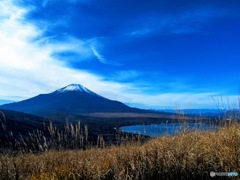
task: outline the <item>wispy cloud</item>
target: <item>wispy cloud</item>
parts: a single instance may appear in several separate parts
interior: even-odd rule
[[[138,24],[130,28],[130,32],[126,34],[132,36],[137,37],[141,37],[145,35],[154,34],[186,34],[197,33],[201,32],[201,28],[208,22],[213,20],[215,18],[222,17],[227,14],[230,13],[226,10],[215,7],[198,7],[200,8],[186,10],[184,11],[177,12],[167,15],[160,12],[159,13],[151,14],[146,16],[143,21],[141,21],[137,20]]]
[[[66,1],[68,3],[75,3],[73,4],[78,3],[88,3],[92,1],[90,0],[60,0],[62,1]],[[42,1],[42,5],[43,7],[47,7],[49,4],[54,2],[55,1],[55,2],[59,0],[43,0]]]
[[[42,44],[47,48],[50,49],[53,55],[56,56],[61,59],[64,54],[75,54],[75,58],[71,59],[66,59],[69,61],[67,62],[76,61],[85,61],[90,60],[94,57],[94,53],[93,53],[90,45],[87,39],[85,41],[69,36],[66,36],[64,40],[58,41],[54,41],[52,42],[50,41]]]
[[[122,85],[115,83],[101,81],[101,77],[89,73],[85,71],[76,70],[66,67],[64,62],[60,61],[52,56],[52,54],[60,51],[72,49],[81,49],[81,53],[84,46],[83,42],[72,39],[64,43],[57,43],[53,44],[46,41],[42,44],[38,42],[32,42],[33,38],[42,36],[42,31],[37,28],[36,26],[23,21],[24,16],[28,9],[22,7],[18,7],[9,1],[1,1],[1,6],[9,10],[1,14],[2,22],[0,30],[0,55],[1,53],[0,62],[0,80],[1,86],[0,95],[0,99],[18,100],[35,95],[39,93],[49,92],[50,91],[73,82],[81,83],[97,91],[97,86],[102,86],[105,84],[111,86],[116,92]],[[86,56],[91,56],[87,50]],[[17,99],[16,96],[20,96]]]
[[[104,46],[100,41],[99,39],[102,39],[100,38],[93,38],[89,40],[90,46],[91,49],[93,54],[98,61],[103,64],[117,66],[121,65],[119,63],[115,62],[112,60],[110,60],[105,57],[103,57],[105,56],[101,54],[100,51],[103,47]]]
[[[154,28],[140,28],[142,29],[137,29],[129,33],[129,35],[134,36],[140,36],[148,34],[154,31]]]
[[[65,39],[60,41],[54,40],[49,37],[44,37],[44,31],[35,24],[32,24],[24,20],[26,13],[32,10],[31,7],[21,7],[14,4],[14,1],[8,0],[2,0],[0,3],[0,18],[1,22],[0,31],[0,82],[1,86],[0,91],[0,99],[11,100],[16,101],[31,97],[41,93],[47,93],[71,83],[80,83],[99,94],[108,98],[118,100],[127,103],[141,104],[149,107],[174,106],[175,103],[182,103],[187,101],[192,102],[198,102],[203,105],[208,105],[211,100],[210,96],[217,95],[214,93],[204,93],[198,94],[186,93],[177,93],[150,95],[146,92],[142,92],[134,85],[130,83],[119,83],[113,80],[106,81],[104,77],[83,70],[79,70],[68,67],[64,61],[60,61],[57,56],[52,55],[63,52],[71,52],[75,53],[82,59],[87,60],[96,57],[102,64],[112,64],[112,62],[102,55],[97,44],[92,43],[91,39],[83,40],[67,35]],[[132,77],[137,77],[139,73],[132,71],[126,72],[119,72],[118,77],[122,79]]]
[[[112,76],[113,79],[121,81],[125,81],[125,80],[129,81],[129,80],[137,78],[141,76],[142,74],[141,72],[134,70],[125,70],[123,71],[119,71],[115,72]]]
[[[107,64],[107,60],[101,55],[99,53],[93,45],[91,47],[93,53],[100,62],[104,64]]]

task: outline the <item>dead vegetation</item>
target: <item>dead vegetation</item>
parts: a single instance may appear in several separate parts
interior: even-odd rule
[[[29,153],[16,155],[6,154],[0,156],[0,179],[91,179],[212,179],[209,175],[209,171],[222,172],[240,172],[240,125],[235,121],[231,120],[217,131],[213,132],[190,132],[184,131],[182,134],[174,136],[165,136],[148,141],[142,145],[141,143],[132,145],[127,143],[119,147],[115,146],[104,148],[93,148],[86,150],[48,150],[44,152],[36,154]],[[103,143],[103,139],[99,138],[99,143]],[[84,138],[86,141],[87,136],[85,134]],[[70,130],[75,128],[69,126]],[[227,177],[221,177],[224,179]]]

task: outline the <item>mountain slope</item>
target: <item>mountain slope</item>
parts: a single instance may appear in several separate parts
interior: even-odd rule
[[[0,106],[0,108],[5,109],[18,111],[28,113],[39,115],[44,115],[67,114],[76,114],[98,112],[136,112],[141,110],[130,107],[120,102],[116,101],[110,100],[101,96],[78,84],[72,84],[48,94],[41,94],[37,96],[20,102],[7,104]]]

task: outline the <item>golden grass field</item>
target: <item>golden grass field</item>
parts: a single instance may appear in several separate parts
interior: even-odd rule
[[[87,150],[60,150],[62,151],[51,150],[36,154],[0,155],[0,179],[24,179],[22,180],[31,179],[84,179],[174,179],[216,179],[209,176],[210,171],[221,172],[240,172],[240,125],[234,121],[228,125],[223,126],[219,130],[212,132],[182,132],[182,134],[173,136],[165,136],[153,139],[143,144],[125,145],[118,147],[113,146],[101,149],[94,148]],[[239,177],[232,177],[229,179],[239,179]],[[228,177],[222,177],[223,180]],[[221,177],[216,178],[221,180]]]

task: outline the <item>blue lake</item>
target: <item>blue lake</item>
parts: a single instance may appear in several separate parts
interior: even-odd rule
[[[184,128],[188,130],[186,131],[196,131],[194,130],[201,131],[210,131],[217,130],[217,126],[212,125],[203,123],[164,123],[160,124],[142,125],[125,126],[121,127],[121,131],[126,132],[139,134],[146,135],[152,137],[158,137],[163,135],[166,134],[172,135],[181,133],[182,132]]]

